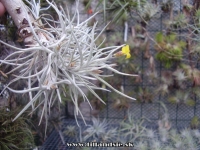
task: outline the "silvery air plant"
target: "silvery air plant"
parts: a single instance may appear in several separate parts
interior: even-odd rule
[[[78,96],[81,95],[84,101],[87,101],[90,105],[90,101],[82,90],[82,86],[86,88],[101,101],[105,103],[95,92],[95,89],[109,91],[90,82],[93,80],[98,80],[108,87],[109,89],[130,99],[135,100],[135,99],[117,90],[104,80],[103,77],[108,77],[113,75],[102,75],[103,70],[109,70],[120,75],[137,76],[120,72],[113,68],[116,64],[112,63],[112,59],[124,55],[128,59],[130,55],[129,45],[113,46],[101,48],[101,45],[95,44],[103,30],[98,34],[96,34],[97,30],[97,22],[92,27],[88,27],[88,23],[96,14],[82,22],[79,21],[79,14],[78,7],[76,7],[76,11],[72,17],[61,8],[56,6],[56,4],[47,0],[46,1],[49,5],[49,7],[45,9],[40,8],[40,3],[33,0],[30,1],[26,0],[30,7],[27,14],[32,14],[34,21],[31,20],[30,15],[26,15],[26,19],[22,21],[28,22],[23,28],[25,29],[29,25],[29,29],[19,34],[32,34],[32,38],[35,42],[26,43],[27,48],[20,48],[13,46],[1,41],[1,43],[15,50],[15,51],[4,59],[0,61],[1,64],[5,64],[13,66],[14,69],[8,72],[7,75],[18,72],[11,81],[7,84],[5,88],[15,93],[21,94],[28,93],[30,101],[26,105],[21,111],[13,120],[15,120],[31,106],[33,112],[38,106],[43,106],[40,122],[44,116],[47,122],[51,107],[56,101],[62,102],[61,95],[65,95],[69,94],[75,107],[75,117],[79,114],[83,117],[79,109],[78,102]],[[21,90],[12,88],[12,85],[16,83],[19,80],[25,80],[28,85]],[[54,9],[58,16],[58,20],[53,19],[50,14],[44,14],[45,10],[51,7]],[[69,93],[66,93],[66,85],[69,89]],[[39,14],[42,9],[43,14]]]

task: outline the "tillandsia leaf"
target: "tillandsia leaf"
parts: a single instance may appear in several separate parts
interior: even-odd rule
[[[92,137],[96,139],[98,139],[102,137],[103,134],[104,136],[107,132],[108,126],[108,124],[105,119],[101,121],[100,119],[92,118],[92,123],[93,123],[92,125],[88,125],[89,127],[83,132],[87,135],[84,136],[84,140],[85,142],[88,138]]]
[[[109,70],[120,75],[137,76],[120,72],[113,68],[116,65],[111,62],[114,57],[114,53],[123,47],[125,45],[117,46],[113,46],[102,48],[98,45],[95,44],[103,30],[97,35],[97,22],[91,28],[87,24],[96,14],[82,22],[80,22],[78,8],[77,6],[74,16],[71,19],[69,14],[65,14],[63,10],[58,9],[54,2],[46,1],[50,5],[46,8],[52,7],[58,15],[58,20],[56,21],[48,14],[39,15],[41,10],[45,11],[46,9],[39,8],[40,4],[34,0],[30,0],[30,11],[36,20],[32,22],[27,12],[26,16],[30,31],[34,37],[35,41],[31,44],[27,44],[28,48],[19,48],[8,44],[2,41],[0,41],[3,44],[11,48],[16,50],[16,51],[0,61],[1,64],[5,64],[13,66],[15,68],[7,73],[9,74],[17,71],[16,75],[13,75],[15,78],[8,83],[4,90],[7,88],[12,92],[20,94],[28,93],[30,101],[26,105],[13,120],[15,120],[31,106],[33,111],[40,106],[44,107],[42,108],[40,123],[44,116],[47,122],[50,113],[51,107],[55,102],[55,101],[62,102],[62,96],[66,94],[66,87],[69,87],[69,95],[75,107],[74,114],[75,112],[75,119],[79,113],[84,120],[84,118],[79,108],[79,97],[81,96],[83,100],[88,102],[91,108],[93,108],[88,98],[83,92],[82,87],[84,87],[90,91],[93,95],[104,103],[105,103],[95,91],[95,89],[106,91],[108,90],[91,83],[91,80],[98,80],[107,86],[112,90],[130,99],[135,100],[135,99],[117,90],[109,84],[102,78],[105,75],[101,75],[102,70]],[[19,80],[24,80],[28,85],[22,89],[15,89],[11,87]],[[43,28],[42,24],[38,26],[38,21],[44,21],[47,27]],[[109,73],[107,76],[112,76]]]
[[[184,71],[181,69],[177,69],[174,73],[173,71],[173,76],[175,76],[175,79],[178,81],[183,81],[187,79],[187,76],[186,76]]]
[[[148,21],[153,17],[160,11],[160,7],[154,4],[147,1],[143,7],[141,8],[143,9],[139,9],[139,13],[143,20],[144,18],[144,21]]]
[[[31,6],[33,7],[31,7],[32,9],[29,8],[31,12],[35,18],[36,19],[40,18],[39,17],[40,11],[41,10],[40,5],[40,0],[38,3],[34,0],[31,0],[30,2],[27,0],[25,1]]]

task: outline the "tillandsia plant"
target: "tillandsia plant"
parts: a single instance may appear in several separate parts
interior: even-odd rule
[[[187,76],[187,78],[191,80],[193,87],[198,86],[200,85],[200,70],[198,69],[185,64],[182,64],[181,67],[184,71],[186,76]]]
[[[175,96],[170,96],[168,99],[169,102],[174,103],[180,104],[183,103],[189,106],[194,106],[195,105],[195,101],[191,98],[190,93],[190,91],[189,93],[187,88],[187,91],[179,90],[176,91]]]
[[[134,142],[138,140],[140,138],[144,137],[145,135],[146,128],[143,125],[144,121],[145,123],[145,118],[136,119],[134,115],[129,111],[128,111],[127,115],[127,119],[121,122],[120,127],[120,129],[119,129],[121,133],[120,133],[126,141],[127,142]]]
[[[137,98],[138,102],[145,103],[152,103],[153,99],[153,95],[151,89],[139,87],[138,89]]]
[[[70,137],[74,137],[75,136],[77,131],[76,130],[75,126],[69,125],[68,125],[65,130],[64,133],[66,135]]]
[[[102,121],[99,120],[101,119],[92,118],[92,121],[93,125],[89,125],[89,127],[83,132],[84,138],[83,136],[83,141],[87,141],[88,139],[92,137],[95,141],[100,140],[102,135],[106,133],[107,131],[106,132],[108,124],[105,119]]]
[[[146,25],[148,21],[157,14],[160,10],[160,9],[159,5],[154,4],[147,1],[143,7],[139,9],[139,15],[141,18],[143,23],[144,22]]]
[[[187,78],[186,74],[183,69],[179,69],[178,67],[178,69],[174,71],[172,75],[173,75],[174,79],[174,82],[176,83],[173,83],[177,85],[173,85],[177,88],[184,88],[185,84],[184,86],[184,81],[186,81],[188,77]]]
[[[7,84],[5,88],[13,92],[21,94],[28,93],[29,95],[29,102],[13,120],[15,120],[26,110],[31,106],[33,112],[38,106],[43,106],[40,123],[44,115],[47,122],[51,107],[57,100],[62,102],[61,95],[65,95],[65,86],[68,85],[69,89],[69,94],[75,106],[75,118],[79,113],[82,117],[78,104],[78,98],[80,94],[85,102],[86,100],[90,105],[90,101],[80,87],[85,87],[100,100],[104,103],[104,102],[95,92],[96,89],[100,90],[109,91],[92,83],[91,80],[98,80],[107,86],[107,87],[121,95],[134,100],[135,99],[115,89],[103,79],[102,70],[106,69],[121,75],[136,76],[120,72],[112,67],[116,65],[111,62],[112,58],[124,55],[128,57],[130,56],[127,45],[125,48],[126,52],[122,51],[116,52],[125,45],[100,48],[101,44],[96,46],[95,42],[103,31],[98,34],[96,32],[97,23],[90,27],[87,26],[88,22],[94,15],[82,22],[81,23],[78,8],[78,1],[74,16],[70,17],[68,13],[66,14],[62,8],[58,8],[55,3],[46,0],[49,6],[46,8],[40,8],[40,3],[33,0],[26,0],[30,7],[25,6],[21,0],[9,1],[11,0],[2,1],[18,28],[18,33],[24,40],[25,45],[29,48],[20,48],[10,45],[3,41],[0,41],[3,44],[11,48],[16,50],[16,51],[0,61],[0,63],[10,65],[15,68],[5,74],[11,75],[15,78]],[[21,79],[27,82],[27,86],[21,90],[12,88],[12,85]],[[51,7],[53,8],[57,15],[58,20],[53,19],[50,14],[45,14],[45,10]],[[14,9],[9,9],[11,3],[15,3],[12,7]],[[19,74],[14,74],[17,70]],[[112,76],[112,74],[104,76]]]
[[[178,15],[174,17],[175,18],[171,20],[167,20],[165,23],[169,28],[174,29],[186,28],[188,24],[188,20],[189,21],[184,13],[179,13]]]
[[[183,57],[183,53],[182,53],[186,45],[186,42],[179,40],[177,40],[177,35],[175,33],[171,33],[168,35],[163,35],[162,31],[161,33],[160,31],[158,34],[157,32],[155,39],[157,43],[156,42],[155,49],[156,49],[158,53],[156,55],[156,59],[157,59],[163,63],[166,68],[170,68],[175,61],[180,61]]]
[[[161,10],[165,12],[169,12],[172,8],[173,7],[173,3],[172,0],[163,0],[161,3]]]

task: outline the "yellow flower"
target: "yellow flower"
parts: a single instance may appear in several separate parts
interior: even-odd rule
[[[126,54],[126,59],[129,59],[131,57],[129,45],[126,45],[122,47],[122,52],[125,56]]]

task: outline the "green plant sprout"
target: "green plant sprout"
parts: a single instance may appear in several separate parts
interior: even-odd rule
[[[8,89],[12,92],[20,94],[28,93],[30,101],[28,103],[13,120],[15,120],[30,107],[32,107],[32,112],[40,106],[43,106],[43,108],[39,124],[41,123],[43,116],[48,120],[52,105],[55,101],[62,102],[61,95],[69,94],[72,101],[73,101],[75,108],[74,112],[75,117],[79,114],[83,117],[79,109],[78,102],[78,95],[81,95],[84,101],[87,101],[90,105],[92,107],[89,100],[81,88],[82,87],[86,88],[103,103],[105,103],[95,92],[94,90],[99,90],[108,91],[108,90],[93,84],[90,80],[98,80],[107,86],[107,87],[121,95],[133,100],[135,99],[117,90],[104,80],[103,77],[113,76],[111,75],[102,75],[102,70],[109,70],[114,73],[122,75],[135,76],[137,75],[122,73],[112,67],[116,65],[110,60],[115,57],[114,55],[125,45],[117,46],[113,46],[102,48],[100,48],[102,43],[99,45],[94,44],[106,27],[98,34],[96,33],[97,23],[90,27],[88,27],[88,23],[96,14],[82,22],[80,22],[78,7],[78,1],[77,4],[74,16],[72,17],[65,13],[63,9],[59,9],[56,4],[47,0],[48,5],[55,11],[58,17],[58,20],[53,20],[51,16],[49,19],[50,15],[44,13],[45,9],[40,8],[40,4],[34,0],[30,1],[26,0],[30,7],[30,12],[36,20],[32,23],[27,14],[27,21],[33,35],[33,37],[36,41],[31,44],[26,44],[27,48],[20,48],[10,45],[4,41],[0,41],[3,44],[15,50],[15,52],[9,55],[4,59],[0,61],[0,63],[10,65],[15,68],[5,74],[10,75],[11,73],[14,78],[6,85],[5,89]],[[25,80],[28,85],[21,90],[11,88],[20,79]],[[66,84],[69,88],[69,93],[64,93]],[[32,24],[37,22],[40,25],[36,27]],[[46,23],[44,29],[42,22]],[[17,70],[20,74],[14,74]],[[35,102],[39,102],[38,106]],[[42,9],[43,14],[40,13]],[[129,57],[128,53],[125,54]]]
[[[186,45],[185,41],[177,40],[177,35],[174,33],[170,33],[170,34],[165,36],[162,32],[158,32],[155,37],[156,42],[155,49],[157,50],[156,59],[162,62],[166,68],[170,68],[172,65],[174,61],[179,61],[181,60],[183,56],[182,52]]]
[[[179,90],[177,90],[175,94],[175,96],[170,96],[168,99],[168,101],[172,103],[181,104],[181,103],[185,104],[189,106],[194,106],[195,105],[195,101],[190,97],[190,93],[188,92],[183,91]]]

